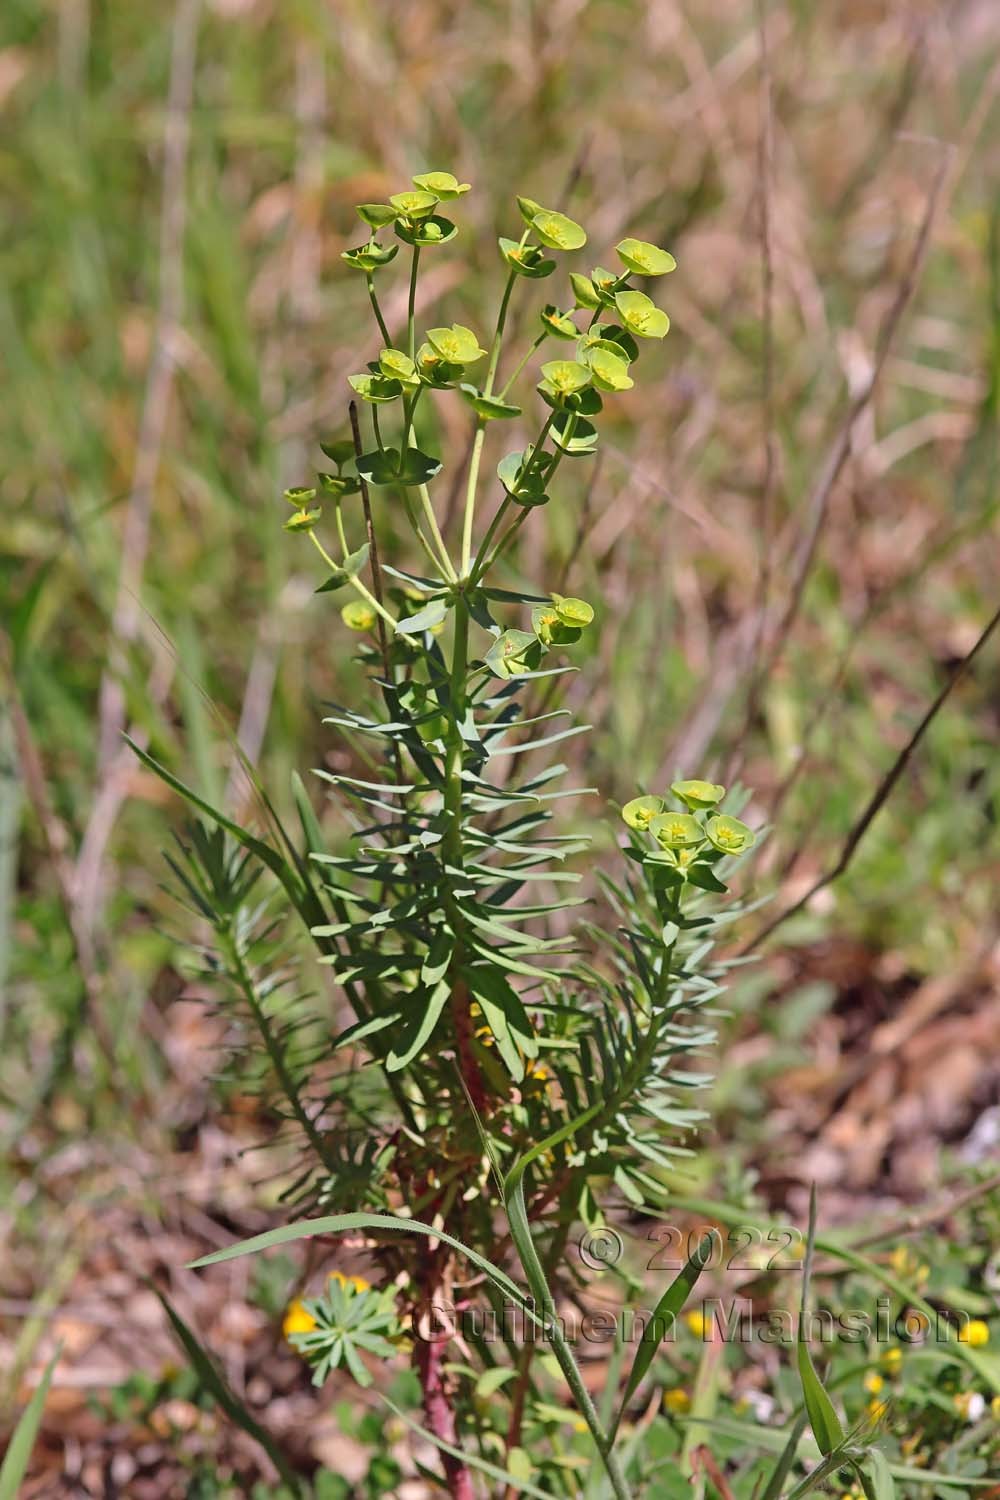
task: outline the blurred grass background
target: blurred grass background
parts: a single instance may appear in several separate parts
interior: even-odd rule
[[[1000,17],[991,1],[775,0],[760,19],[750,0],[552,0],[548,3],[220,0],[115,5],[93,0],[7,0],[0,23],[0,589],[4,681],[0,741],[0,1236],[54,1234],[44,1265],[19,1264],[22,1289],[65,1263],[82,1197],[159,1201],[155,1166],[214,1114],[208,1037],[186,1041],[169,1005],[182,988],[158,852],[179,812],[119,745],[126,727],[208,795],[247,811],[224,725],[237,734],[280,806],[291,774],[343,754],[319,724],[321,702],[355,690],[351,648],[300,541],[281,532],[281,491],[316,467],[319,439],[346,430],[345,377],[378,350],[362,285],[338,257],[361,238],[352,205],[384,198],[420,170],[446,167],[474,185],[457,212],[461,235],[427,267],[423,317],[482,326],[502,283],[494,237],[516,226],[515,193],[562,202],[590,231],[584,271],[627,232],[669,246],[680,268],[655,289],[674,326],[634,395],[613,412],[596,483],[583,463],[564,465],[557,503],[531,516],[514,570],[594,600],[601,633],[570,693],[595,727],[573,766],[606,802],[684,775],[741,776],[755,822],[779,815],[754,879],[790,902],[828,865],[934,695],[997,605],[997,421],[1000,398]],[[909,990],[955,974],[995,996],[998,846],[1000,653],[994,640],[946,704],[842,880],[778,933],[736,1009],[774,1030],[767,1001],[786,996],[790,1055],[777,1037],[770,1067],[794,1061],[803,1026],[851,990],[880,1018]],[[828,453],[851,434],[789,630],[783,631]],[[440,438],[457,469],[469,435],[465,408],[442,401]],[[873,371],[894,305],[901,314],[873,399],[844,426]],[[724,1067],[719,1099],[737,1113],[759,1097]],[[391,319],[405,293],[393,267],[381,283]],[[599,847],[611,848],[614,823],[591,801]],[[123,1141],[148,1164],[116,1177]],[[376,518],[391,553],[393,514]]]

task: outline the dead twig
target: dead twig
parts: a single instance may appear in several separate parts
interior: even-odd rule
[[[954,669],[928,708],[889,770],[881,780],[864,810],[848,834],[835,864],[817,879],[802,896],[764,927],[741,951],[744,955],[757,948],[781,925],[804,908],[817,893],[837,880],[846,870],[869,827],[888,799],[910,762],[925,734],[954,689],[967,673],[1000,623],[1000,608],[994,614],[971,649]]]
[[[935,1226],[977,1200],[1000,1189],[1000,1171],[992,1176],[959,1192],[945,1203],[927,1211],[908,1214],[897,1219],[853,1242],[851,1248],[856,1251],[885,1241],[905,1237]]]

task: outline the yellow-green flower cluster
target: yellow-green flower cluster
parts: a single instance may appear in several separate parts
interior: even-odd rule
[[[755,835],[749,826],[736,818],[716,811],[726,792],[725,787],[703,780],[678,780],[671,785],[672,796],[687,810],[672,810],[665,796],[647,795],[634,798],[623,806],[622,816],[626,824],[635,831],[652,835],[662,850],[675,856],[678,866],[687,867],[695,856],[712,861],[726,855],[734,856],[746,853],[755,843]]]

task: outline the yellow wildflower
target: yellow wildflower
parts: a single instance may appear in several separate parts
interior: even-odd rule
[[[335,1270],[330,1273],[329,1279],[338,1281],[345,1288],[350,1285],[359,1293],[370,1290],[371,1284],[362,1277],[354,1275],[350,1276],[345,1276],[340,1271]]]
[[[697,1337],[703,1338],[709,1323],[702,1310],[693,1310],[685,1315],[685,1321],[690,1331]]]
[[[990,1406],[991,1414],[996,1420],[1000,1421],[1000,1395],[996,1395],[992,1399]]]
[[[288,1306],[282,1325],[282,1330],[286,1339],[295,1334],[307,1333],[313,1331],[317,1325],[314,1318],[307,1310],[300,1299],[294,1299]]]
[[[662,1404],[667,1411],[674,1414],[686,1413],[690,1408],[690,1395],[682,1388],[676,1387],[663,1392]]]
[[[900,1445],[902,1455],[913,1460],[914,1464],[920,1464],[925,1462],[924,1456],[916,1453],[923,1439],[923,1428],[918,1428],[916,1432],[902,1439]]]
[[[915,1254],[908,1245],[899,1245],[893,1249],[889,1256],[889,1264],[896,1275],[901,1277],[912,1276],[916,1273],[919,1263]]]
[[[880,1358],[880,1363],[890,1376],[898,1375],[902,1362],[902,1351],[897,1345],[883,1352]]]
[[[875,1398],[868,1403],[866,1409],[867,1415],[874,1421],[878,1421],[886,1414],[888,1407],[888,1401]]]
[[[582,1419],[579,1418],[574,1420],[573,1425],[574,1432],[581,1434],[586,1432],[588,1430],[586,1422]]]
[[[884,1380],[882,1376],[875,1372],[870,1372],[865,1375],[863,1383],[866,1390],[873,1395],[879,1394],[884,1386]]]
[[[975,1348],[982,1347],[989,1341],[990,1331],[988,1324],[984,1321],[979,1319],[971,1319],[958,1331],[958,1341],[969,1345]]]

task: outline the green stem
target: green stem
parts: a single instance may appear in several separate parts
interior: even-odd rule
[[[469,577],[472,584],[477,583],[483,571],[482,563],[499,525],[510,506],[514,503],[513,498],[509,493],[505,493],[504,499],[492,518],[473,561]]]
[[[247,966],[241,946],[229,923],[219,930],[219,937],[229,959],[231,971],[249,1007],[275,1075],[294,1116],[319,1160],[327,1170],[334,1170],[334,1164],[327,1150],[325,1141],[305,1108],[294,1079],[288,1069],[285,1056],[272,1028],[270,1020],[257,992],[257,987]]]
[[[409,524],[423,549],[424,553],[435,570],[440,569],[444,563],[442,557],[435,551],[422,528],[415,511],[409,490],[406,486],[400,485],[400,491]],[[454,570],[449,561],[450,571],[446,570],[447,576],[451,579],[455,578]]]
[[[483,574],[489,572],[506,552],[527,520],[532,507],[523,507],[519,515],[505,533],[491,555],[486,561],[481,570]]]
[[[447,828],[444,841],[444,852],[447,860],[456,867],[461,865],[463,856],[461,824],[463,791],[462,772],[464,743],[460,732],[466,706],[466,680],[468,665],[469,612],[464,594],[459,594],[456,605],[452,664],[450,677],[451,721],[445,765],[445,807],[447,814]]]
[[[349,553],[349,548],[346,536],[344,525],[341,502],[338,497],[335,508],[335,517],[338,536],[345,560]]]
[[[407,503],[407,512],[416,533],[435,566],[442,569],[446,580],[455,581],[457,576],[435,514],[427,485],[423,484],[417,487],[422,507],[436,551],[434,551],[417,524]],[[423,390],[421,386],[411,397],[404,397],[404,428],[401,453],[411,446],[415,446],[413,427],[415,411]]]
[[[515,368],[499,393],[499,399],[504,400],[510,388],[522,371],[534,353],[546,339],[549,335],[544,329],[533,342]]]
[[[408,300],[408,355],[412,361],[415,357],[415,301],[420,249],[419,245],[414,245],[411,263],[411,269]]]
[[[372,308],[386,347],[391,349],[392,341],[382,314],[375,290],[373,276],[368,274],[366,280]]]
[[[438,524],[427,485],[423,484],[418,487],[421,504],[433,539],[438,551],[438,563],[443,569],[446,578],[453,582],[457,580],[457,574]]]
[[[461,561],[461,573],[464,578],[468,576],[472,552],[472,539],[478,481],[486,424],[485,419],[479,418],[476,425],[467,486],[463,530]],[[517,277],[516,272],[510,271],[500,305],[483,392],[486,397],[492,394],[511,294]]]
[[[410,446],[416,446],[413,436],[413,421],[416,407],[422,392],[422,386],[411,397],[404,395],[403,400],[403,433],[401,445],[401,453],[405,452]]]
[[[526,520],[531,507],[523,507],[521,513],[508,530],[488,560],[483,562],[486,550],[501,520],[513,498],[507,495],[498,510],[477,553],[470,575],[472,581],[477,581],[489,571],[506,550]],[[556,414],[553,409],[546,418],[531,450],[530,466],[541,452]],[[563,449],[558,449],[547,479],[555,472],[563,456]],[[576,424],[575,416],[567,426],[567,437],[571,437]]]
[[[463,526],[461,562],[462,577],[468,576],[471,558],[476,496],[486,425],[485,419],[478,418],[476,426],[470,463]]]
[[[592,1435],[611,1483],[616,1500],[631,1500],[631,1493],[612,1441],[602,1423],[582,1377],[571,1348],[562,1332],[555,1303],[528,1224],[524,1198],[522,1158],[505,1180],[504,1190],[512,1236],[530,1288],[542,1311],[543,1326],[550,1335],[554,1354],[580,1411]]]
[[[373,610],[387,622],[395,634],[397,622],[359,578],[355,576],[350,576],[347,581],[361,597],[363,597]],[[309,531],[309,535],[314,545],[328,567],[335,573],[340,570],[340,566],[330,556],[319,540],[314,531]],[[413,638],[404,635],[404,639],[412,640]]]
[[[627,283],[630,272],[626,271],[616,279],[607,290],[608,294],[612,296]],[[602,303],[593,313],[590,323],[588,326],[588,331],[593,328],[599,317],[606,311],[612,311]]]

